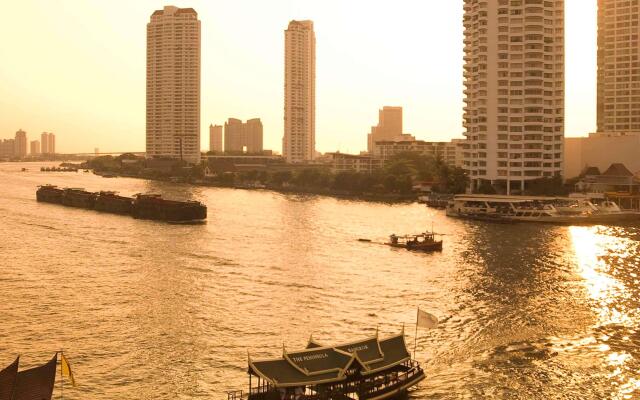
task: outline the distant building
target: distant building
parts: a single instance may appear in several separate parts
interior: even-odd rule
[[[263,127],[259,118],[250,119],[245,123],[238,119],[233,118],[229,118],[224,127],[224,146],[225,152],[234,153],[239,153],[260,154],[263,150]]]
[[[472,192],[485,184],[494,184],[499,182],[510,189],[525,190],[528,181],[561,175],[563,171],[564,105],[564,16],[564,0],[492,0],[488,1],[464,0],[463,24],[464,28],[464,52],[463,56],[464,98],[463,116],[464,134],[471,143],[464,155],[464,167],[468,172]]]
[[[271,170],[280,166],[285,166],[283,158],[279,156],[267,155],[206,155],[207,163],[210,173],[222,173],[227,172]]]
[[[200,84],[201,25],[196,11],[192,8],[179,8],[167,5],[163,10],[154,11],[147,26],[146,121],[146,155],[151,158],[166,157],[181,159],[193,164],[200,163]]]
[[[596,167],[603,171],[610,165],[614,163],[619,163],[623,164],[634,173],[640,172],[640,132],[636,133],[610,132],[604,132],[600,133],[590,133],[588,137],[565,137],[564,154],[565,165],[564,168],[564,177],[568,179],[576,177],[587,167]]]
[[[450,145],[454,147],[454,155],[452,159],[450,155],[447,159],[447,164],[453,166],[463,168],[463,162],[464,152],[467,147],[467,139],[451,139]]]
[[[56,137],[54,133],[48,133],[48,139],[49,141],[48,146],[49,154],[56,154]]]
[[[37,140],[35,140],[30,142],[30,155],[32,156],[36,156],[40,154],[40,142]]]
[[[385,161],[394,156],[400,153],[407,152],[412,152],[430,156],[441,159],[448,165],[453,167],[462,165],[462,145],[467,141],[459,139],[455,139],[449,142],[430,142],[419,140],[380,141],[376,142],[374,156]]]
[[[371,132],[368,136],[367,150],[371,154],[376,154],[375,150],[376,142],[383,141],[406,140],[412,140],[413,138],[409,135],[403,135],[403,112],[402,107],[397,107],[385,106],[379,110],[379,118],[378,125],[372,127]]]
[[[49,152],[49,143],[48,139],[49,137],[47,132],[43,132],[41,135],[41,153],[44,154],[48,154]]]
[[[284,122],[283,155],[287,162],[292,163],[308,162],[313,160],[315,155],[315,114],[316,42],[312,21],[299,21],[291,20],[285,33],[285,74],[284,97]]]
[[[0,142],[0,157],[7,159],[13,158],[15,154],[15,139],[5,139],[1,141]]]
[[[214,152],[223,152],[223,127],[220,125],[215,125],[211,124],[209,128],[209,151]]]
[[[640,65],[638,61],[640,57],[640,39],[638,33],[639,12],[638,8],[639,4],[638,0],[598,0],[597,73],[597,132],[640,132]]]
[[[18,158],[23,158],[27,156],[28,152],[28,143],[27,136],[26,132],[20,129],[16,132],[15,137],[15,145],[14,156]]]
[[[55,154],[55,135],[52,133],[43,132],[41,135],[40,148],[41,154]]]
[[[332,172],[336,173],[352,171],[356,172],[371,173],[376,170],[382,168],[384,165],[384,160],[368,155],[358,155],[346,154],[338,152],[333,153],[327,153],[331,161],[331,168]]]

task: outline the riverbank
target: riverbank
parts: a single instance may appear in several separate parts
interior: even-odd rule
[[[332,197],[346,199],[390,203],[411,203],[418,201],[418,194],[414,193],[409,194],[389,193],[355,193],[343,190],[302,187],[291,185],[255,184],[230,184],[204,179],[192,179],[180,177],[165,177],[143,176],[133,174],[93,171],[93,173],[107,178],[123,177],[177,183],[203,187],[212,187],[229,188],[241,190],[267,190],[285,194],[304,195],[312,195]]]

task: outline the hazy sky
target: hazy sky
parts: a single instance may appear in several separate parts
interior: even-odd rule
[[[21,0],[3,3],[0,27],[0,138],[12,137],[18,128],[26,130],[31,141],[43,131],[56,132],[59,152],[89,152],[98,147],[103,151],[145,151],[145,65],[146,25],[153,10],[169,5],[195,8],[202,23],[202,101],[201,105],[202,149],[208,149],[208,127],[210,123],[222,124],[229,117],[244,119],[259,117],[264,123],[265,147],[280,151],[283,128],[283,32],[290,19],[310,19],[314,21],[317,40],[316,142],[318,151],[357,152],[366,148],[366,134],[377,121],[377,109],[385,105],[403,105],[405,131],[425,140],[445,140],[461,136],[462,78],[462,0],[399,0],[394,2],[371,0],[208,0],[204,1],[108,0]],[[595,129],[596,43],[596,0],[566,0],[566,136],[581,136]]]

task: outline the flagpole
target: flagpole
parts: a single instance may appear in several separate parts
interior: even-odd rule
[[[419,308],[418,306],[417,310],[416,325],[414,339],[414,347],[413,358],[415,361],[416,357],[417,337],[418,327]]]
[[[62,362],[62,358],[63,350],[59,350],[61,351],[59,352],[61,356],[60,361],[60,379],[61,395],[61,399],[65,398],[64,397],[63,382],[64,378],[63,380]]]

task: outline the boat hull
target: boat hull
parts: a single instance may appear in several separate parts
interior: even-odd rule
[[[443,241],[442,240],[429,243],[419,243],[413,245],[409,243],[408,244],[400,243],[392,243],[388,242],[384,244],[396,248],[401,248],[412,251],[429,252],[442,251],[443,247]]]

